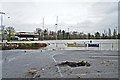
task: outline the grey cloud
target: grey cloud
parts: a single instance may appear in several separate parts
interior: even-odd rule
[[[93,3],[92,8],[95,13],[102,14],[108,14],[118,11],[118,3],[116,2],[98,2],[94,4]]]
[[[40,3],[31,2],[33,3],[25,2],[20,3],[16,2],[10,3],[10,2],[8,3],[0,3],[2,6],[1,10],[6,12],[7,13],[5,16],[5,21],[4,21],[6,25],[13,24],[13,25],[17,31],[22,31],[24,28],[24,31],[31,31],[35,30],[36,27],[42,28],[42,18],[45,17],[45,28],[47,28],[54,31],[55,30],[56,16],[59,16],[59,24],[58,29],[63,29],[67,30],[69,27],[72,32],[74,30],[79,31],[90,32],[99,31],[103,31],[103,30],[108,28],[109,27],[114,28],[117,26],[117,16],[118,18],[117,12],[118,12],[117,8],[117,3],[111,2],[101,2],[97,3],[93,2],[79,3],[71,3],[67,2],[59,3],[59,2],[55,4],[56,3],[46,3],[48,2]],[[7,16],[10,16],[10,22],[7,18]],[[109,26],[107,27],[105,26]]]

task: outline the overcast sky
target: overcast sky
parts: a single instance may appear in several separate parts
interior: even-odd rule
[[[43,20],[43,16],[44,18],[45,28],[48,28],[48,30],[55,30],[56,16],[58,16],[58,29],[63,29],[67,31],[69,27],[70,32],[71,31],[75,31],[84,32],[88,33],[89,32],[93,33],[97,31],[102,32],[105,30],[107,30],[109,28],[113,29],[117,27],[118,25],[118,2],[99,2],[95,1],[91,2],[83,2],[76,0],[61,0],[63,1],[57,0],[53,0],[49,1],[45,0],[38,1],[34,0],[36,1],[18,2],[13,1],[11,2],[1,2],[0,5],[0,11],[2,11],[6,13],[4,16],[4,25],[8,26],[10,25],[14,27],[16,31],[35,31],[35,28],[39,28],[43,29],[42,24]],[[11,18],[8,18],[9,17]]]

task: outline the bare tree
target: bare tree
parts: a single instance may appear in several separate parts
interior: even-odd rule
[[[95,38],[98,39],[100,39],[100,33],[98,32],[95,33]]]
[[[111,29],[109,27],[108,31],[108,35],[110,39],[111,37]]]
[[[116,30],[117,29],[114,29],[113,34],[113,38],[115,39],[117,35]]]
[[[9,33],[9,37],[8,41],[12,40],[11,39],[11,35],[13,35],[13,31],[14,33],[15,31],[15,29],[14,28],[10,26],[11,27],[7,27],[6,29]],[[11,33],[12,33],[12,34],[11,34]]]
[[[63,38],[64,40],[65,33],[64,29],[62,32]]]

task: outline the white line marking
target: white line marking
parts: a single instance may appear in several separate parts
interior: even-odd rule
[[[16,59],[15,57],[11,58],[7,61],[10,62]]]
[[[44,50],[42,50],[42,52],[41,51],[41,50],[29,52],[30,51],[24,50],[27,52],[22,52],[26,54],[24,55],[30,55],[36,53],[34,52],[38,53],[37,52],[41,52],[41,53],[43,52],[44,54]]]
[[[58,71],[61,77],[63,77],[63,74],[62,74],[60,69],[58,65],[57,66],[57,62],[54,57],[56,54],[52,56],[53,59],[56,64]]]
[[[35,78],[39,75],[40,75],[40,72],[39,71],[32,77]]]

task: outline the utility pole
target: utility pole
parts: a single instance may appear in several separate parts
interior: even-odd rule
[[[9,40],[8,40],[10,43],[11,39],[11,28],[8,30],[9,34]],[[7,18],[10,19],[10,17]],[[9,21],[10,21],[10,20],[9,19]],[[10,26],[9,25],[9,27],[10,27]],[[11,25],[11,27],[12,27],[12,26]]]
[[[1,24],[2,36],[2,43],[3,41],[3,33],[4,29],[3,22],[3,14],[6,14],[4,12],[0,12],[1,16]]]
[[[58,15],[56,19],[56,24],[54,25],[56,25],[55,29],[56,35],[56,41],[57,39],[57,33],[58,21]]]
[[[117,38],[117,26],[116,28],[116,40]]]
[[[58,21],[58,15],[56,19],[56,24],[55,25],[57,26],[55,26],[56,38],[56,49],[57,47],[57,33]]]
[[[68,41],[69,39],[69,27],[68,29]]]
[[[43,41],[44,39],[44,16],[43,18]]]

